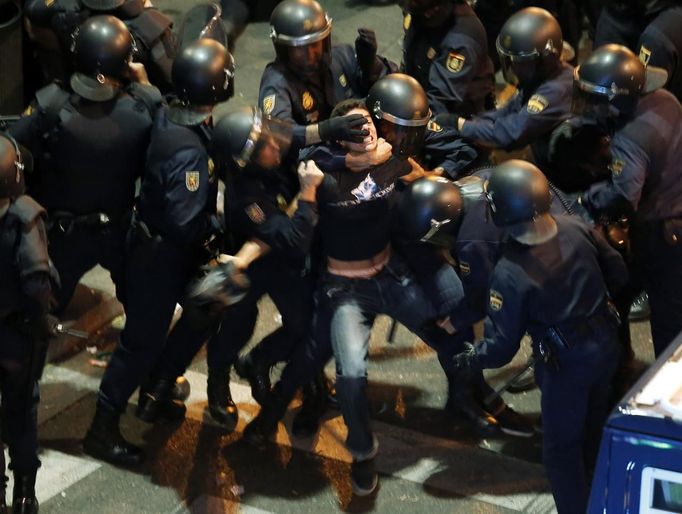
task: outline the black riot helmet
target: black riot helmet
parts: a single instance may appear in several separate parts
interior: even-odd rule
[[[171,73],[172,82],[178,99],[171,102],[168,113],[168,117],[172,122],[184,125],[197,125],[210,117],[215,104],[225,101],[229,98],[230,90],[230,84],[234,75],[234,62],[232,56],[223,45],[212,39],[203,38],[188,43],[179,53],[174,60]]]
[[[319,3],[314,0],[283,0],[273,11],[270,18],[271,38],[275,48],[278,60],[294,71],[305,74],[318,73],[323,65],[329,66],[331,59],[331,37],[332,21]]]
[[[509,17],[501,29],[496,41],[496,46],[505,80],[512,85],[532,89],[556,73],[559,66],[563,45],[562,31],[558,22],[548,11],[537,7],[528,7],[517,12]]]
[[[405,158],[416,155],[420,151],[423,141],[426,128],[431,116],[428,100],[423,88],[414,78],[404,74],[395,73],[387,75],[376,82],[371,88],[366,99],[366,105],[377,129],[377,134],[392,145],[394,155]]]
[[[4,133],[0,133],[0,200],[8,198],[13,199],[23,194],[25,190],[25,184],[24,175],[27,170],[26,168],[30,161],[27,157],[27,152],[23,151],[11,135]]]
[[[86,7],[94,11],[112,11],[122,6],[126,3],[126,0],[81,0],[82,4]]]
[[[640,95],[644,92],[647,80],[645,67],[634,53],[624,46],[612,44],[608,44],[598,48],[581,64],[574,71],[574,88],[572,110],[575,114],[584,115],[602,121],[609,119],[614,119],[625,116],[634,111]]]
[[[74,33],[72,47],[75,73],[71,77],[70,83],[73,90],[82,97],[92,101],[106,101],[114,98],[125,80],[128,70],[128,66],[132,59],[135,43],[126,25],[116,17],[108,15],[101,15],[87,18]]]
[[[451,15],[454,5],[464,0],[399,0],[398,4],[406,14],[421,20],[427,26],[438,26],[447,23],[452,23]]]
[[[513,238],[522,243],[530,245],[540,244],[552,238],[557,232],[556,223],[549,213],[551,201],[549,184],[545,176],[535,165],[523,160],[509,160],[495,167],[490,177],[484,186],[485,194],[493,221],[496,226],[504,228]]]
[[[410,183],[401,193],[396,211],[395,227],[400,237],[409,242],[426,242],[440,246],[452,248],[455,242],[463,205],[462,197],[459,188],[452,182],[442,177],[425,177]]]
[[[293,126],[289,123],[274,119],[268,119],[257,107],[246,107],[228,114],[221,118],[214,128],[212,134],[212,154],[219,162],[228,164],[231,169],[241,170],[247,167],[263,170],[270,170],[278,168],[290,149],[293,133]]]

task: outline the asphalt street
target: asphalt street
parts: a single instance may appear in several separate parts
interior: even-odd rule
[[[377,494],[367,499],[352,498],[348,474],[350,458],[343,446],[345,431],[339,412],[330,411],[319,435],[313,439],[298,439],[290,435],[290,423],[297,406],[292,407],[273,444],[261,452],[240,441],[240,432],[258,410],[247,386],[233,374],[233,394],[240,410],[240,423],[235,433],[226,433],[205,415],[206,364],[204,351],[198,355],[187,374],[192,386],[186,421],[177,425],[148,425],[134,418],[132,405],[122,423],[124,435],[147,448],[148,463],[139,469],[119,469],[84,455],[80,442],[93,416],[97,389],[104,369],[93,364],[93,355],[84,351],[67,360],[47,366],[44,377],[40,415],[41,468],[37,488],[42,513],[117,514],[121,513],[160,514],[331,512],[429,513],[544,513],[555,512],[540,460],[541,438],[517,439],[498,433],[476,434],[442,411],[446,399],[444,379],[434,352],[400,326],[392,342],[387,341],[390,320],[380,317],[374,326],[370,352],[369,391],[380,444],[378,463],[381,485]],[[375,7],[335,0],[322,2],[332,17],[334,42],[353,42],[358,26],[376,29],[381,53],[399,61],[402,24],[400,9],[394,5]],[[274,55],[266,23],[250,25],[236,46],[236,97],[219,108],[218,115],[233,108],[256,103],[261,70]],[[632,324],[638,359],[643,367],[652,358],[650,333],[647,323]],[[497,388],[524,366],[529,350],[527,341],[510,366],[487,373],[490,382]],[[504,394],[506,401],[519,411],[535,416],[539,414],[539,392],[532,391],[518,395]],[[281,321],[271,302],[264,299],[254,341],[275,328]],[[98,268],[89,273],[83,283],[112,295],[114,289],[106,272]],[[91,341],[106,349],[115,344],[123,320],[118,319]],[[176,19],[195,2],[185,0],[157,0],[157,5]]]

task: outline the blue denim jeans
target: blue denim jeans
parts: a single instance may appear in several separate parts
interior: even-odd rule
[[[336,388],[344,420],[348,428],[347,447],[355,459],[362,460],[373,451],[373,436],[371,431],[369,405],[365,392],[367,381],[367,364],[370,334],[375,317],[380,314],[386,314],[402,324],[436,350],[447,375],[452,369],[451,356],[458,352],[453,346],[458,341],[436,325],[437,313],[436,309],[416,280],[401,257],[394,254],[384,269],[371,279],[352,279],[325,273],[316,294],[317,310],[315,321],[314,336],[317,341],[330,340],[336,362],[337,381]]]

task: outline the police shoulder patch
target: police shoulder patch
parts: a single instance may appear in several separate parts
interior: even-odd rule
[[[432,120],[430,120],[427,125],[427,129],[433,132],[441,132],[443,129],[439,124]]]
[[[469,263],[465,261],[460,260],[459,263],[459,267],[460,271],[463,276],[469,276],[471,272],[471,268]]]
[[[187,171],[185,174],[185,183],[187,190],[191,192],[195,192],[199,189],[200,181],[200,175],[199,171]]]
[[[611,172],[615,175],[619,175],[623,170],[625,162],[621,159],[613,159],[611,163],[610,163],[608,167]]]
[[[410,27],[411,25],[411,14],[407,13],[404,17],[403,22],[403,27],[406,32]]]
[[[527,112],[531,114],[536,114],[544,111],[549,104],[548,100],[544,96],[539,94],[534,94],[529,100],[527,104]]]
[[[262,104],[263,113],[267,115],[271,114],[275,106],[276,96],[277,95],[273,94],[265,97],[264,98]]]
[[[454,51],[450,51],[447,60],[446,65],[448,70],[453,73],[458,73],[463,69],[465,62],[465,56]]]
[[[347,87],[348,83],[346,76],[342,73],[339,77],[339,82],[342,87]]]
[[[309,111],[313,109],[314,105],[314,101],[312,96],[310,92],[306,91],[305,91],[302,96],[301,100],[303,108],[307,111]]]
[[[494,311],[500,311],[503,305],[503,297],[498,291],[490,289],[489,302],[490,308]]]
[[[640,48],[639,57],[640,60],[645,67],[648,66],[652,53],[650,49],[646,48],[643,44]]]
[[[264,212],[261,208],[257,203],[253,203],[246,207],[245,212],[250,220],[254,223],[259,225],[265,222],[266,216]]]
[[[436,53],[436,51],[433,47],[429,47],[426,54],[428,59],[431,60],[435,57]]]
[[[207,164],[209,177],[209,181],[213,182],[213,180],[215,173],[215,164],[212,158],[209,157],[208,162]]]

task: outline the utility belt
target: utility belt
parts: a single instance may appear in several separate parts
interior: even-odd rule
[[[95,212],[83,215],[78,215],[65,211],[53,211],[49,213],[46,227],[48,232],[56,231],[67,235],[76,230],[89,230],[105,232],[111,229],[115,224],[119,224],[121,220],[114,220],[107,214],[103,212]]]
[[[559,368],[558,357],[562,354],[591,340],[597,334],[614,331],[620,323],[620,318],[616,308],[611,302],[607,302],[598,312],[588,318],[571,320],[549,327],[537,342],[537,348],[545,364],[557,372]]]

